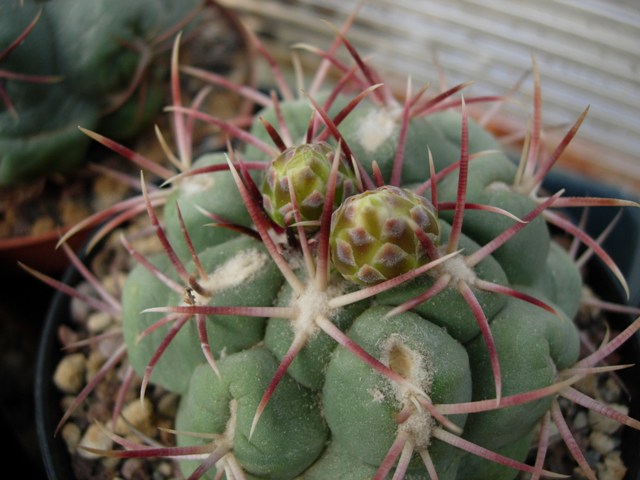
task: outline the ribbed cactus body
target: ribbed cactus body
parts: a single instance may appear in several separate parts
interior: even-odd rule
[[[230,443],[234,455],[247,474],[262,478],[293,479],[308,467],[322,454],[328,434],[316,395],[285,375],[263,415],[262,422],[257,426],[249,442],[252,420],[263,393],[277,368],[277,360],[265,349],[260,347],[229,355],[220,361],[220,379],[215,376],[208,365],[201,366],[194,372],[188,392],[183,396],[176,421],[178,431],[225,435],[223,441]],[[211,441],[181,434],[178,438],[178,444],[186,445]],[[184,468],[186,473],[195,469],[197,463]]]
[[[554,382],[557,372],[574,364],[578,358],[580,344],[577,331],[572,321],[563,314],[561,309],[557,308],[557,315],[514,299],[510,299],[504,309],[496,315],[492,322],[492,332],[496,343],[503,374],[503,395],[510,395],[530,391],[547,386]],[[551,399],[547,397],[524,405],[480,413],[470,416],[465,429],[464,438],[499,452],[514,454],[514,450],[520,450],[521,459],[526,455],[528,440],[533,434],[540,419],[549,408]],[[514,471],[468,454],[461,464],[460,478],[479,479],[491,478],[506,479],[513,478]],[[477,338],[467,344],[473,378],[478,379],[491,374],[486,348],[481,339]],[[492,398],[493,394],[489,383],[474,381],[474,399]]]
[[[132,3],[126,0],[98,0],[87,3],[79,3],[75,0],[53,0],[44,5],[44,13],[56,26],[55,45],[59,55],[58,60],[61,70],[67,74],[69,86],[86,97],[103,97],[126,88],[137,66],[139,53],[127,47],[126,42],[134,43],[143,39],[148,40],[182,20],[187,13],[198,5],[197,0],[189,0],[181,2],[154,0]],[[89,30],[86,25],[93,25]]]
[[[339,129],[354,155],[368,172],[372,175],[372,162],[376,162],[386,181],[390,180],[401,130],[402,114],[401,107],[380,107],[369,102],[361,104],[342,122]],[[403,165],[401,180],[402,184],[422,181],[429,175],[429,149],[431,149],[436,166],[440,168],[457,160],[459,156],[459,148],[449,142],[441,130],[426,119],[420,117],[411,119],[408,125],[405,149],[405,157],[413,160]]]
[[[252,227],[251,219],[243,203],[231,173],[227,169],[210,174],[190,176],[180,179],[165,203],[163,212],[167,235],[174,248],[185,259],[189,258],[188,248],[180,224],[178,207],[190,239],[197,251],[225,242],[241,234],[223,224],[227,222],[233,226]],[[223,153],[214,153],[201,156],[193,163],[192,168],[197,169],[215,165],[226,166],[228,157]],[[215,215],[217,219],[208,217],[206,213]],[[259,178],[259,173],[254,173],[255,178]]]
[[[475,159],[469,163],[467,202],[493,206],[501,208],[521,219],[538,205],[528,196],[515,192],[512,188],[517,168],[513,161],[500,152]],[[529,223],[507,243],[494,252],[493,256],[498,260],[505,271],[512,284],[532,284],[542,273],[548,253],[550,241],[549,231],[542,217],[538,217]],[[463,231],[478,243],[484,244],[490,241],[514,224],[515,220],[506,216],[484,211],[470,210],[465,212]],[[456,175],[449,175],[440,184],[438,189],[440,201],[455,201],[458,190],[458,179]],[[442,211],[441,216],[449,221],[453,218],[453,212]]]
[[[327,335],[318,331],[308,342],[289,367],[288,374],[302,385],[316,391],[321,389],[324,382],[326,368],[332,353],[335,348],[335,341]],[[283,359],[294,339],[294,333],[289,320],[280,318],[269,318],[264,339],[265,345],[279,360]],[[329,320],[343,331],[349,328],[357,316],[368,306],[368,302],[363,301],[331,312]],[[277,306],[286,306],[292,304],[294,295],[289,285],[285,285],[275,301]],[[330,287],[330,291],[345,293],[354,290],[353,285],[345,280],[336,277],[332,280],[336,283]]]
[[[583,282],[580,272],[576,267],[574,259],[570,257],[566,250],[556,242],[551,242],[544,270],[531,287],[520,287],[524,291],[531,288],[532,294],[548,300],[562,309],[567,318],[573,319],[578,312],[582,295]]]
[[[410,394],[400,386],[391,382],[362,362],[342,347],[337,347],[327,370],[322,396],[325,414],[334,441],[356,459],[372,465],[379,465],[399,432],[408,436],[417,449],[426,447],[443,478],[455,478],[456,465],[460,457],[459,452],[431,437],[430,431],[436,423],[426,411],[415,411],[406,422],[400,425],[395,420],[395,415],[412,403]],[[373,308],[364,312],[348,330],[348,336],[398,374],[429,394],[433,402],[452,403],[471,400],[472,382],[466,352],[462,345],[447,335],[445,331],[413,313],[407,313],[390,318],[383,318],[388,308]],[[464,426],[465,415],[451,418],[460,426]],[[416,457],[415,467],[420,468]]]
[[[470,153],[476,153],[494,151],[502,151],[503,147],[499,141],[480,123],[472,118],[468,118],[467,124],[468,146]],[[428,114],[427,118],[430,123],[440,129],[446,138],[456,146],[459,147],[461,143],[462,131],[461,126],[462,120],[462,116],[460,112],[456,110],[445,110]]]
[[[260,119],[271,125],[284,138],[289,137],[292,143],[290,146],[302,145],[308,141],[307,134],[312,120],[321,131],[323,124],[315,113],[309,99],[303,98],[297,98],[292,100],[279,101],[278,106],[284,126],[280,124],[279,116],[274,106],[268,106],[263,108],[255,114],[255,119],[248,131],[255,137],[268,145],[273,145],[272,140]],[[273,160],[253,145],[247,144],[243,149],[243,153],[246,159],[268,161]],[[350,97],[339,94],[329,106],[327,113],[331,118],[347,105]],[[313,98],[322,107],[330,94],[326,91],[322,91]]]
[[[356,459],[339,444],[333,442],[328,445],[319,459],[301,476],[301,480],[324,480],[330,478],[351,478],[366,479],[373,478],[376,472],[376,467]]]
[[[517,221],[494,211],[465,209],[461,232],[452,233],[454,212],[444,208],[460,198],[457,168],[437,183],[437,205],[430,204],[430,191],[420,196],[410,187],[428,181],[428,149],[432,152],[437,171],[461,159],[461,114],[444,112],[411,120],[400,185],[385,185],[352,195],[348,163],[342,160],[330,230],[307,230],[304,240],[292,224],[296,207],[303,220],[317,226],[337,140],[306,144],[312,109],[307,101],[297,100],[280,103],[291,144],[275,160],[253,145],[242,150],[243,159],[272,162],[259,186],[264,202],[254,195],[252,208],[263,209],[287,234],[255,228],[275,242],[270,253],[258,240],[234,233],[214,237],[199,234],[195,205],[250,227],[229,172],[209,173],[214,183],[192,194],[178,189],[165,210],[167,234],[173,245],[182,241],[175,211],[176,200],[183,210],[189,232],[208,272],[224,269],[223,279],[238,274],[237,261],[252,250],[265,262],[256,268],[256,260],[239,262],[254,273],[226,288],[214,289],[209,300],[192,296],[204,305],[278,308],[272,318],[220,314],[207,317],[209,337],[221,377],[204,361],[193,315],[155,367],[153,380],[182,394],[177,430],[218,434],[248,478],[371,479],[398,437],[413,449],[406,478],[429,479],[420,452],[428,452],[441,479],[513,479],[517,472],[465,453],[436,437],[445,428],[422,407],[417,397],[444,404],[495,399],[497,378],[489,351],[496,346],[503,397],[551,385],[560,371],[576,362],[579,344],[576,328],[570,320],[578,308],[582,282],[574,262],[552,241],[545,219],[535,218],[502,246],[473,264],[466,261]],[[551,399],[541,399],[521,406],[447,417],[462,429],[461,438],[521,461],[526,457],[536,424],[549,408]],[[166,334],[167,327],[138,342],[134,341],[142,330],[168,313],[138,313],[148,307],[180,305],[183,299],[139,268],[129,276],[125,314],[128,345],[134,366],[141,373]],[[485,152],[470,161],[465,203],[499,207],[522,219],[538,205],[534,200],[512,188],[517,166],[501,152]],[[354,157],[371,174],[373,161],[379,163],[384,178],[389,179],[396,154],[399,124],[396,116],[388,137],[378,130],[380,144],[370,152],[359,142],[356,130],[369,122],[357,115],[376,114],[368,103],[352,111],[339,126]],[[470,152],[497,149],[497,142],[477,124],[469,121]],[[381,292],[382,284],[455,252],[453,256],[428,271]],[[402,306],[446,280],[442,290],[402,313],[387,316],[394,307]],[[266,144],[271,140],[261,122],[255,122],[250,131]],[[179,435],[179,445],[203,444],[212,440]],[[273,107],[257,114],[279,129]],[[259,419],[254,416],[265,393],[272,394]],[[371,294],[335,305],[331,301],[362,292]],[[185,474],[193,471],[198,464],[184,461]],[[157,265],[166,273],[173,269],[166,260]],[[512,289],[512,296],[494,291],[501,288]],[[317,273],[327,259],[331,263],[325,272]],[[223,162],[217,155],[201,162]],[[548,305],[533,305],[527,295]],[[206,476],[213,479],[221,461]],[[186,271],[196,275],[195,265],[189,264]]]
[[[507,299],[503,296],[480,290],[473,286],[473,277],[503,285],[508,283],[507,277],[500,265],[493,257],[489,256],[472,269],[465,267],[461,256],[451,263],[390,290],[379,294],[376,298],[381,305],[398,306],[431,288],[440,277],[447,274],[454,276],[445,289],[433,298],[418,305],[414,306],[412,310],[431,322],[446,329],[452,337],[461,342],[466,342],[476,337],[479,333],[478,323],[466,302],[461,295],[457,288],[458,279],[471,277],[471,288],[488,319],[492,319],[505,305]],[[470,254],[478,250],[480,245],[462,234],[459,246],[462,250],[463,255]],[[451,227],[445,221],[439,220],[442,250],[448,241]]]
[[[136,267],[128,277],[123,300],[123,327],[129,353],[129,358],[136,371],[142,375],[158,347],[174,324],[167,325],[142,338],[138,338],[144,330],[167,314],[141,312],[146,309],[161,305],[170,306],[188,305],[196,303],[213,306],[237,305],[250,306],[261,306],[270,304],[280,288],[282,278],[261,243],[247,237],[241,237],[207,249],[200,254],[200,259],[210,278],[202,282],[210,291],[210,296],[203,296],[185,287],[184,291],[175,293],[142,266]],[[192,318],[182,327],[160,359],[152,377],[153,381],[172,391],[185,392],[191,373],[204,359],[195,322]],[[263,339],[266,319],[234,315],[211,315],[206,322],[208,340],[215,357],[252,347]],[[166,260],[160,260],[159,268],[177,280],[177,276]],[[187,265],[188,271],[195,271],[194,265]]]
[[[402,106],[383,107],[367,102],[360,105],[350,113],[340,125],[339,129],[350,149],[369,174],[373,174],[372,163],[376,162],[386,182],[390,181],[400,139],[402,124]],[[401,186],[424,182],[429,176],[429,152],[430,150],[437,171],[459,160],[460,150],[461,115],[453,110],[410,118],[404,142],[404,159],[400,180]],[[500,148],[499,144],[492,135],[473,120],[469,120],[469,152],[473,153]]]
[[[78,131],[78,124],[91,129],[96,127],[99,111],[99,106],[86,100],[62,81],[38,83],[2,79],[3,87],[16,113],[11,112],[0,98],[0,185],[14,185],[31,179],[43,171],[53,171],[68,172],[81,163],[83,156],[91,140]],[[55,44],[56,28],[45,15],[20,45],[0,62],[0,70],[35,76],[53,76],[59,74]],[[38,13],[40,5],[30,1],[24,3],[8,1],[0,4],[0,51],[9,46]]]

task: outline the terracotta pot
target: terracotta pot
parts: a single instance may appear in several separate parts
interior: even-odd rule
[[[19,261],[43,273],[56,276],[62,274],[69,265],[69,261],[63,250],[55,248],[59,238],[71,227],[66,227],[59,230],[47,232],[41,235],[17,237],[0,240],[0,266],[4,273],[11,273],[22,274],[23,270],[18,266]],[[67,244],[76,251],[84,244],[91,229],[85,229],[70,238]]]

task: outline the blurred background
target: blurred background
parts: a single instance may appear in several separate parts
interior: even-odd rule
[[[223,0],[224,4],[241,11],[248,21],[285,56],[289,55],[289,45],[302,41],[327,49],[334,33],[324,20],[338,28],[359,5],[359,12],[347,37],[377,68],[402,82],[398,87],[403,90],[406,75],[412,75],[414,90],[426,82],[437,92],[443,77],[448,86],[471,80],[476,81],[464,95],[500,95],[508,92],[531,67],[534,55],[538,65],[542,82],[543,118],[550,144],[562,135],[588,105],[590,109],[572,148],[573,155],[564,157],[561,164],[623,187],[633,193],[640,193],[640,2],[633,0],[352,0]],[[518,124],[524,128],[532,108],[532,76],[529,75],[502,113],[513,118],[492,126],[499,132],[510,132]]]

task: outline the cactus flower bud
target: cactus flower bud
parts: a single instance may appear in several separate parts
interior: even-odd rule
[[[301,144],[288,148],[272,161],[270,166],[266,171],[262,185],[263,199],[263,204],[270,217],[278,224],[283,227],[294,222],[293,215],[294,207],[289,189],[289,176],[293,186],[297,205],[303,221],[316,221],[320,220],[326,194],[331,167],[335,151],[326,143]],[[355,175],[345,162],[340,162],[334,200],[335,206],[341,204],[344,199],[356,193]]]
[[[346,278],[358,284],[372,285],[405,273],[427,263],[430,259],[425,248],[416,231],[417,228],[428,235],[435,245],[439,236],[439,226],[434,208],[428,200],[408,190],[392,186],[384,186],[375,190],[367,191],[349,198],[333,213],[330,238],[331,253],[334,266]]]

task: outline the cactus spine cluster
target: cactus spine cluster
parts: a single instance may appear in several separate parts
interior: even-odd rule
[[[488,132],[469,118],[462,98],[455,109],[438,112],[438,101],[409,93],[403,105],[383,86],[366,80],[379,77],[353,52],[362,74],[354,76],[355,94],[344,91],[310,92],[307,100],[266,98],[243,146],[204,158],[196,175],[179,178],[161,216],[147,194],[144,201],[165,252],[147,259],[127,245],[138,264],[128,275],[122,300],[123,332],[128,361],[142,378],[143,390],[155,383],[182,396],[176,421],[178,448],[152,449],[121,441],[125,449],[99,453],[115,455],[191,455],[180,463],[186,476],[211,478],[384,479],[395,469],[395,479],[512,479],[520,471],[554,477],[540,463],[524,464],[539,421],[558,412],[556,396],[569,390],[581,374],[571,370],[579,358],[579,336],[573,320],[580,302],[582,279],[573,259],[552,241],[547,220],[562,191],[545,198],[519,188],[523,174]],[[240,138],[234,126],[204,113],[177,107],[173,111],[209,121]],[[180,188],[200,176],[209,179],[195,197]],[[207,216],[181,213],[215,211],[218,228],[205,227]],[[598,361],[597,355],[580,361],[586,371]],[[455,99],[462,85],[435,98]],[[620,414],[617,419],[637,428],[639,422]],[[535,166],[524,174],[536,180]]]

